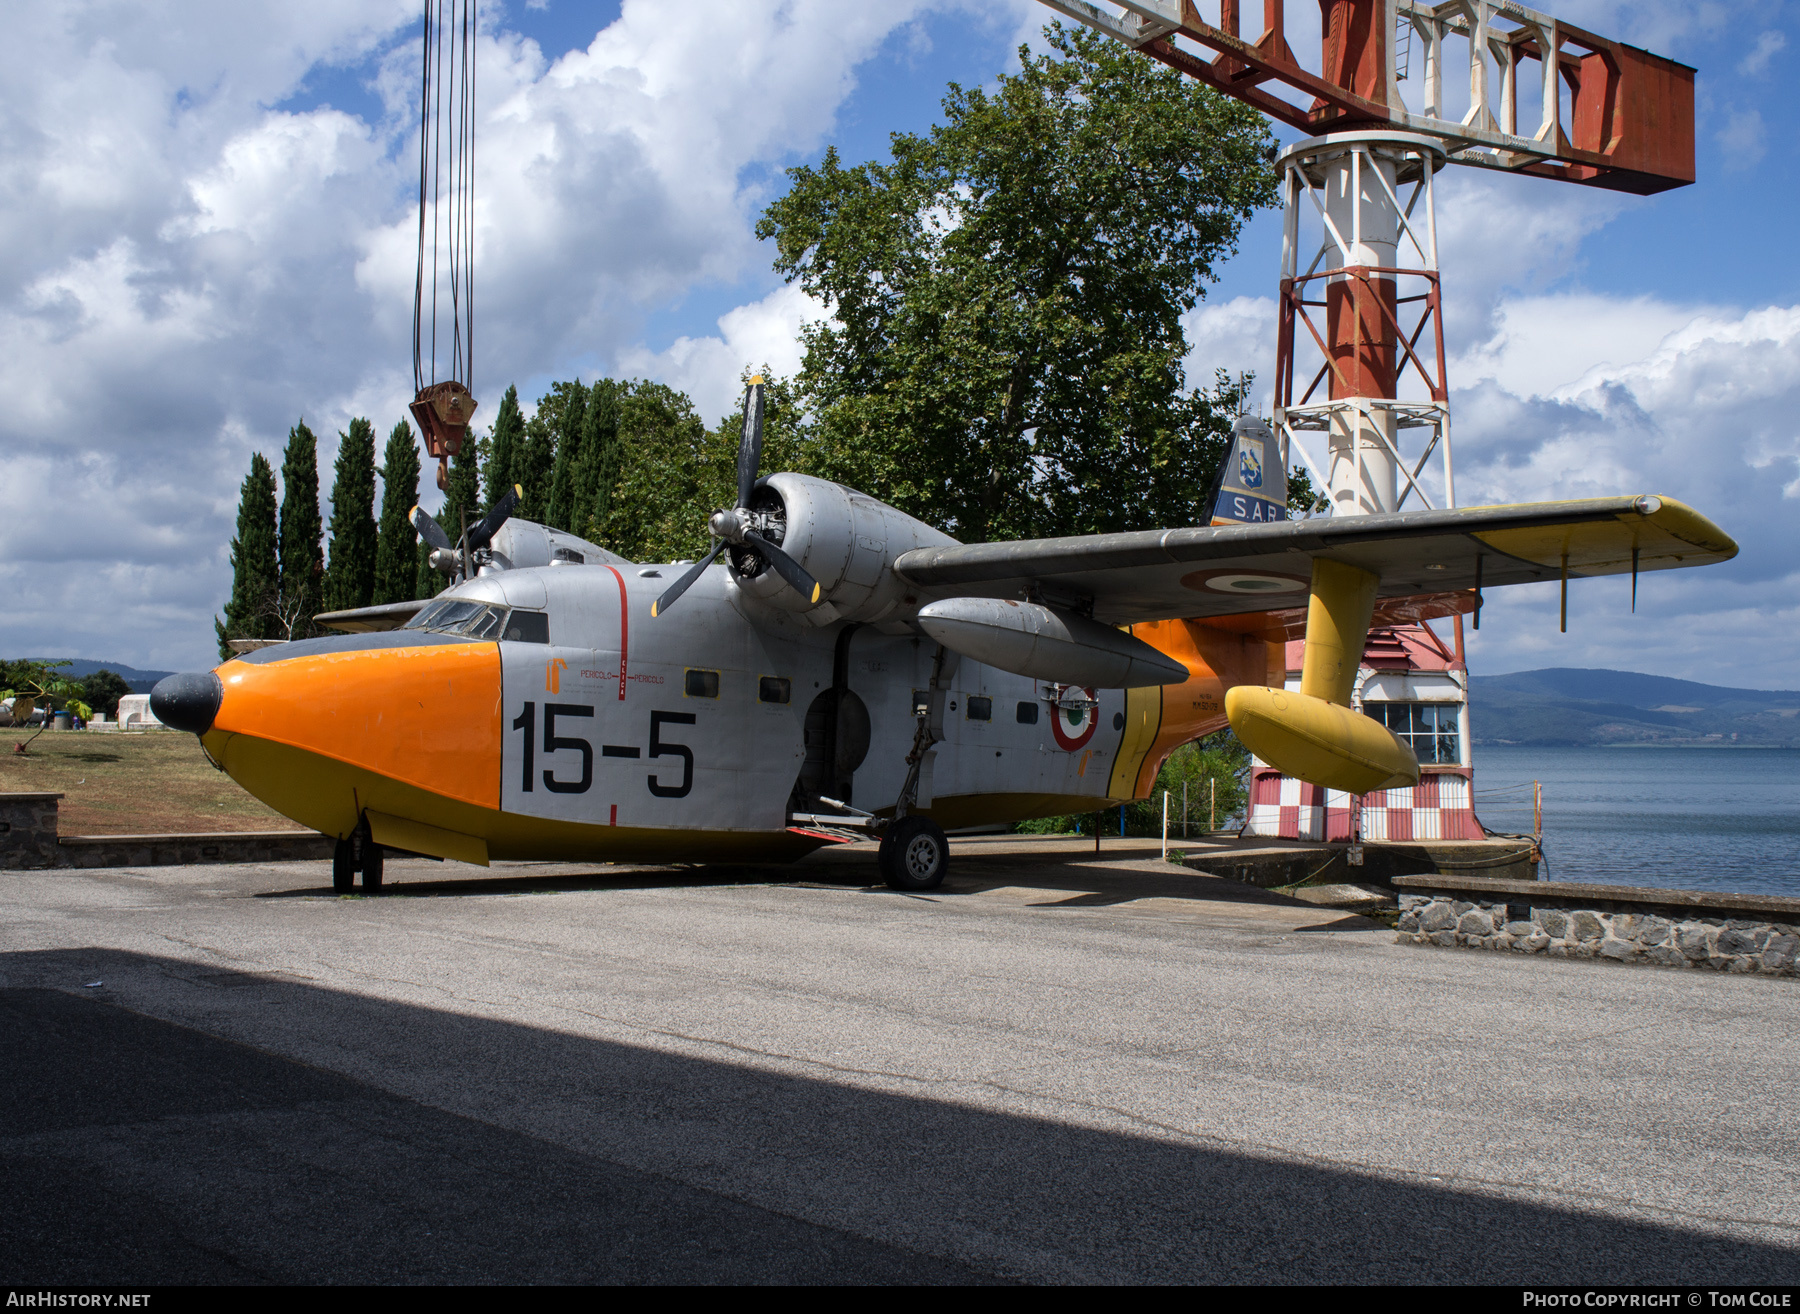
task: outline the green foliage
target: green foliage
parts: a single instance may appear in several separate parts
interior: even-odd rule
[[[471,433],[464,442],[461,451],[451,459],[449,483],[444,504],[435,517],[453,542],[458,540],[462,531],[464,512],[471,529],[484,515],[479,472],[486,443]]]
[[[603,378],[591,386],[584,415],[579,458],[575,465],[569,529],[584,536],[589,526],[604,526],[609,523],[613,505],[613,496],[623,469],[625,453],[621,437],[622,403],[631,385]]]
[[[1181,813],[1184,782],[1187,787],[1189,834],[1204,834],[1215,815],[1220,830],[1241,822],[1248,793],[1249,753],[1230,730],[1224,730],[1176,748],[1162,765],[1149,799],[1125,804],[1125,834],[1137,836],[1161,835],[1164,790],[1170,794],[1170,839],[1181,836]],[[1119,835],[1119,808],[1115,806],[1096,813],[1049,817],[1018,823],[1014,832],[1026,834],[1094,833],[1095,824],[1101,827],[1102,835]],[[1217,813],[1209,812],[1212,788],[1216,785]]]
[[[549,402],[552,416],[555,457],[545,522],[555,528],[574,531],[573,519],[578,498],[577,473],[583,464],[585,439],[587,435],[586,415],[591,391],[578,380],[553,384],[551,396],[540,402],[539,415],[545,414],[545,401]]]
[[[1276,198],[1270,131],[1255,112],[1089,31],[1047,30],[1059,57],[1021,53],[1022,69],[989,93],[951,85],[943,123],[926,136],[894,134],[891,163],[843,168],[832,150],[817,168],[790,169],[791,190],[766,211],[757,235],[776,241],[776,268],[827,304],[833,319],[807,327],[799,391],[818,426],[808,467],[879,496],[967,541],[1201,523],[1209,479],[1223,456],[1230,420],[1210,394],[1183,389],[1181,315],[1195,304],[1217,260],[1232,252],[1243,220]]]
[[[327,612],[369,606],[374,594],[378,535],[374,518],[375,438],[372,424],[365,418],[352,419],[348,433],[340,433],[340,446],[335,466],[330,527],[329,563],[324,579],[322,605]]]
[[[45,660],[19,659],[0,663],[0,701],[25,700],[14,707],[15,715],[22,721],[33,708],[53,711],[66,705],[72,710],[79,707],[78,715],[91,716],[91,710],[78,701],[83,691],[80,684],[58,674],[61,669],[72,664],[69,660]]]
[[[525,423],[519,407],[516,386],[510,385],[504,395],[490,433],[487,465],[483,472],[485,485],[488,491],[487,511],[518,481],[514,468],[521,462],[525,437]]]
[[[109,717],[116,717],[119,698],[132,692],[129,683],[115,672],[107,669],[100,669],[84,677],[80,682],[81,700]]]
[[[616,386],[619,415],[616,446],[621,465],[605,520],[591,519],[583,528],[587,537],[634,561],[665,561],[695,556],[709,545],[704,524],[711,510],[735,502],[735,432],[724,446],[716,433],[709,433],[686,395],[659,383],[637,381]]]
[[[410,426],[402,419],[390,433],[380,473],[384,485],[377,543],[373,601],[374,606],[411,600],[416,597],[417,569],[414,551],[419,539],[409,519],[412,507],[417,504],[420,467],[418,449]]]
[[[1303,466],[1290,471],[1288,478],[1288,494],[1287,505],[1290,513],[1301,514],[1309,513],[1322,506],[1323,491],[1316,488],[1312,482],[1309,471]]]
[[[249,473],[241,488],[236,533],[231,545],[233,576],[232,594],[226,604],[223,619],[214,617],[221,661],[234,655],[227,642],[231,638],[272,638],[280,594],[280,573],[278,564],[276,483],[272,468],[262,453],[253,453]]]
[[[416,547],[414,566],[414,599],[423,600],[435,597],[448,583],[447,577],[432,568],[429,562],[429,546],[421,540]]]
[[[280,592],[272,631],[266,637],[300,639],[318,632],[311,619],[320,608],[320,588],[323,574],[322,523],[319,505],[316,438],[302,420],[291,430],[282,465],[282,497],[279,528]]]

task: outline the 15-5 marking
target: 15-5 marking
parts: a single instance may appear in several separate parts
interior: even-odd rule
[[[553,766],[539,771],[535,762],[538,738],[538,704],[528,701],[510,725],[523,735],[521,792],[534,792],[540,774],[545,788],[555,793],[580,794],[588,792],[593,784],[593,746],[588,738],[559,731],[558,718],[593,718],[596,710],[590,705],[547,703],[542,708],[542,750],[546,757],[568,749],[581,755],[578,779],[559,778]],[[687,797],[693,786],[694,755],[690,747],[665,740],[661,735],[666,725],[696,725],[696,714],[652,711],[648,758],[672,756],[682,759],[680,783],[667,783],[658,772],[646,775],[647,787],[653,796],[665,798]],[[641,758],[638,745],[601,745],[601,757],[635,759]]]

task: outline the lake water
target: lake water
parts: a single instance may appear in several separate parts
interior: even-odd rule
[[[1545,878],[1595,883],[1683,887],[1730,892],[1800,896],[1800,749],[1756,748],[1572,748],[1476,747],[1474,757],[1477,814],[1491,830],[1530,832],[1530,782],[1536,778],[1543,786]]]

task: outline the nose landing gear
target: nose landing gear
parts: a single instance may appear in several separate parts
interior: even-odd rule
[[[361,872],[364,893],[368,895],[379,894],[383,881],[384,855],[382,848],[369,837],[366,822],[347,838],[339,839],[334,846],[332,875],[334,893],[343,894],[354,892],[356,873]]]

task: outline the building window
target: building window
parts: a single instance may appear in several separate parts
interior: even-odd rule
[[[714,699],[719,696],[719,671],[691,669],[685,669],[684,682],[684,696]]]
[[[785,704],[789,703],[791,698],[791,680],[784,677],[761,676],[759,680],[759,701],[764,703]]]
[[[1461,761],[1459,718],[1461,705],[1452,703],[1429,703],[1371,702],[1363,705],[1364,713],[1387,727],[1400,739],[1411,746],[1421,765],[1438,764],[1458,765]]]
[[[1018,724],[1037,724],[1039,717],[1039,708],[1035,701],[1021,701],[1017,703],[1016,718]]]
[[[966,714],[968,719],[976,721],[992,721],[992,698],[983,696],[969,696],[966,700]]]

